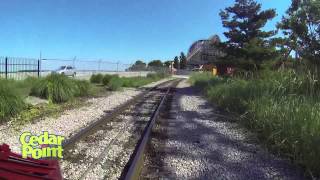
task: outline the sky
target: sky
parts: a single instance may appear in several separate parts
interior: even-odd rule
[[[233,4],[234,0],[9,0],[0,2],[1,13],[0,18],[0,56],[29,57],[39,57],[40,51],[43,58],[72,58],[76,56],[79,59],[102,59],[114,62],[131,63],[138,59],[149,61],[155,59],[168,60],[172,59],[182,51],[186,53],[191,44],[196,40],[208,38],[214,34],[218,34],[224,40],[223,31],[219,14],[220,10]],[[291,0],[258,0],[263,9],[270,8],[276,8],[278,16],[272,21],[267,24],[266,29],[274,29],[276,22],[280,21],[281,17],[290,5]]]

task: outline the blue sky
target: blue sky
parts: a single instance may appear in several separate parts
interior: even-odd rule
[[[223,30],[219,14],[219,10],[233,4],[234,0],[12,0],[1,2],[0,7],[1,11],[0,20],[1,24],[0,31],[0,56],[38,57],[41,50],[44,58],[71,58],[75,56],[79,58],[101,58],[111,61],[120,61],[124,63],[130,63],[138,59],[148,60],[157,59],[166,60],[171,59],[182,51],[186,52],[193,41],[210,37],[214,33],[223,36]],[[290,4],[291,0],[257,0],[263,5],[263,9],[268,8],[277,8],[278,17],[267,25],[266,29],[273,29],[276,22],[279,21]]]

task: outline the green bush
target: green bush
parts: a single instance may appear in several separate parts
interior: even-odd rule
[[[123,80],[121,78],[117,77],[113,77],[108,84],[109,89],[113,91],[116,91],[121,89],[123,85]]]
[[[117,77],[114,75],[105,74],[102,80],[102,84],[104,85],[108,85],[110,81],[113,77]]]
[[[100,74],[93,74],[90,78],[90,82],[92,83],[101,84],[102,82],[102,80],[104,76],[103,75],[99,73]]]
[[[75,85],[76,85],[78,90],[77,91],[75,95],[79,97],[88,96],[90,91],[91,86],[89,82],[84,80],[74,80]]]
[[[1,79],[0,80],[0,121],[5,121],[9,120],[9,118],[15,115],[21,111],[25,108],[25,104],[22,97],[17,91],[15,87],[13,82]]]
[[[75,81],[63,75],[56,74],[52,74],[44,78],[39,80],[31,89],[30,95],[36,96],[42,98],[48,99],[53,102],[56,103],[66,102],[76,96],[80,96],[87,93],[87,90],[88,86],[82,81]]]

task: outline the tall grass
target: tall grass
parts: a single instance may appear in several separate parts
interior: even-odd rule
[[[90,82],[92,83],[101,84],[102,82],[102,80],[104,76],[103,75],[99,73],[100,74],[93,74],[90,78]]]
[[[76,86],[77,92],[76,90],[75,96],[77,97],[81,97],[90,95],[91,85],[88,81],[84,80],[74,80],[74,82]]]
[[[122,89],[123,85],[123,81],[122,78],[117,77],[113,77],[115,78],[112,78],[108,84],[109,89],[113,91],[116,91]]]
[[[320,173],[320,91],[319,82],[317,78],[309,73],[303,74],[298,74],[292,70],[286,70],[277,72],[271,71],[264,71],[258,75],[259,78],[244,80],[239,78],[229,79],[224,79],[211,77],[206,74],[196,74],[192,76],[191,80],[193,84],[203,88],[207,96],[210,100],[226,110],[241,115],[239,120],[253,130],[257,132],[261,140],[265,143],[273,150],[286,155],[293,159],[297,163],[302,165],[319,177]]]
[[[117,75],[109,75],[107,74],[102,77],[102,84],[109,87],[110,90],[114,91],[122,89],[122,87],[136,87],[134,88],[140,87],[158,80],[168,77],[169,76],[165,73],[150,73],[145,77],[120,77]],[[92,80],[93,78],[95,83],[96,82],[95,80],[97,77],[97,75],[94,75],[90,78],[92,83],[94,81]]]
[[[88,94],[90,84],[84,81],[80,81],[71,79],[63,75],[56,74],[52,74],[40,80],[36,83],[35,83],[31,89],[30,95],[36,96],[42,98],[49,99],[49,101],[51,101],[55,103],[60,103],[68,101],[73,98],[77,96],[84,96]]]
[[[9,118],[15,115],[21,111],[25,106],[25,104],[21,95],[17,90],[13,81],[11,81],[0,79],[0,122],[9,120]]]
[[[112,78],[115,78],[117,76],[107,74],[106,73],[102,79],[102,84],[104,85],[108,85]]]

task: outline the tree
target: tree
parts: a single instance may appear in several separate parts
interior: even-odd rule
[[[163,67],[163,63],[159,60],[152,60],[154,61],[150,61],[148,64],[149,67]]]
[[[272,58],[276,55],[276,50],[274,46],[270,43],[269,39],[275,35],[276,31],[263,31],[262,29],[266,24],[267,22],[275,17],[276,13],[274,9],[270,9],[262,11],[261,8],[261,4],[259,4],[253,0],[236,0],[236,3],[231,7],[229,7],[224,10],[220,12],[221,19],[224,27],[229,30],[223,34],[229,39],[225,43],[220,44],[226,55],[222,60],[226,63],[237,65],[247,70],[251,70],[259,68],[260,64],[264,61]]]
[[[281,23],[278,24],[277,27],[282,30],[285,36],[283,44],[287,48],[289,52],[293,51],[296,53],[296,57],[301,57],[308,60],[313,64],[320,65],[320,0],[292,0],[292,3],[290,7],[287,11],[287,15],[283,17]]]
[[[142,60],[138,60],[128,69],[131,71],[141,71],[146,70],[146,62],[145,64]]]
[[[148,69],[151,70],[158,70],[162,68],[163,68],[163,63],[159,60],[152,60],[154,61],[150,61],[148,64]]]
[[[164,64],[165,67],[170,67],[172,61],[165,61]]]
[[[173,63],[174,68],[179,69],[180,65],[179,62],[179,58],[176,56],[174,59],[174,65]]]
[[[182,52],[181,51],[180,58],[180,63],[179,61],[180,65],[180,69],[186,69],[187,65],[187,59],[184,53]]]

